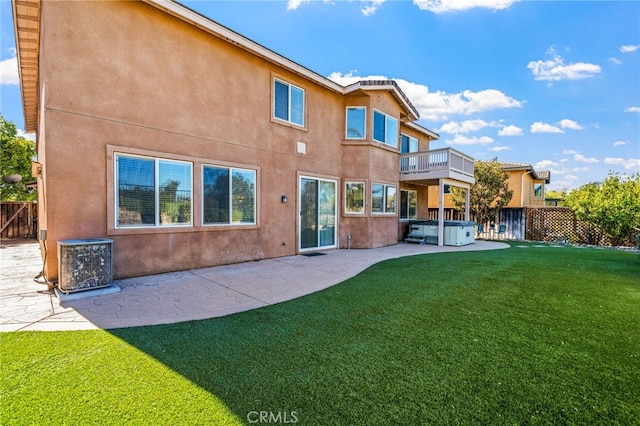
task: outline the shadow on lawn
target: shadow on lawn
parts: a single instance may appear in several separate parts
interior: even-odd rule
[[[633,374],[624,368],[630,359],[614,352],[625,347],[638,351],[638,345],[616,330],[633,329],[639,310],[629,313],[629,299],[617,304],[616,292],[640,295],[636,282],[640,275],[633,255],[525,245],[511,250],[489,253],[448,254],[426,259],[399,259],[381,263],[341,285],[286,303],[217,319],[158,326],[109,330],[115,336],[138,348],[223,401],[243,423],[258,423],[260,412],[266,412],[272,423],[327,424],[403,424],[563,422],[586,424],[605,419],[622,422],[640,413],[639,402],[625,400],[629,386],[640,390]],[[610,306],[609,312],[589,305],[598,277],[608,288],[596,297],[599,305]],[[623,379],[607,376],[609,370],[623,375]],[[601,339],[613,348],[603,348]],[[599,371],[591,363],[598,361]]]

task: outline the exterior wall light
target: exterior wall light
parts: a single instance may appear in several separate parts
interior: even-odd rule
[[[288,203],[288,197],[286,195],[282,195],[281,198],[281,202],[284,203]]]

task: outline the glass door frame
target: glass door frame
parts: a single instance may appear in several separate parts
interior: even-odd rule
[[[297,231],[298,249],[300,253],[311,251],[315,251],[325,249],[332,249],[338,247],[338,217],[339,197],[338,192],[339,190],[338,179],[333,179],[307,175],[298,175],[298,204],[297,208],[298,212],[298,216]],[[333,184],[334,188],[333,212],[334,220],[334,226],[333,245],[320,246],[321,237],[320,235],[321,229],[317,230],[318,246],[312,247],[302,248],[302,199],[303,179],[316,181],[318,185],[318,198],[320,198],[320,182],[327,182]],[[318,213],[319,208],[320,210],[319,199],[316,205],[316,216]]]

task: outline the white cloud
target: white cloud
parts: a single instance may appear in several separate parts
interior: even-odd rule
[[[493,139],[487,136],[475,137],[468,137],[460,135],[455,135],[453,139],[447,140],[444,142],[449,145],[470,145],[485,144],[489,144],[493,143]]]
[[[505,146],[496,146],[488,149],[489,151],[494,152],[498,152],[505,151],[513,149],[512,148]]]
[[[531,133],[563,133],[565,132],[561,129],[553,125],[541,122],[536,122],[531,125],[530,130]]]
[[[370,16],[374,14],[375,14],[380,7],[386,0],[372,0],[370,1],[363,1],[364,5],[361,9],[362,12],[364,16]]]
[[[609,59],[610,63],[611,61],[613,64],[620,65],[624,63],[619,59],[614,57],[610,57]]]
[[[512,125],[508,125],[501,129],[498,133],[499,136],[518,136],[523,135],[523,130],[520,128],[516,126]]]
[[[568,119],[564,119],[559,122],[559,123],[562,128],[568,129],[579,130],[584,129],[584,127],[580,125],[576,122],[572,120]]]
[[[490,126],[495,126],[492,124],[480,119],[473,120],[466,120],[459,123],[452,121],[441,126],[437,131],[439,132],[451,134],[466,133],[477,131]]]
[[[577,186],[576,182],[580,179],[576,175],[567,174],[559,178],[556,176],[547,187],[548,190],[567,191]]]
[[[328,78],[344,86],[363,80],[395,80],[399,86],[419,112],[421,118],[428,120],[445,120],[456,114],[467,115],[497,109],[521,107],[523,102],[514,99],[495,89],[487,89],[476,92],[466,90],[459,93],[450,94],[442,91],[430,92],[428,86],[399,79],[395,79],[384,76],[358,76],[352,71],[345,74],[334,72]]]
[[[613,146],[616,147],[626,145],[630,142],[626,141],[619,140],[621,141],[617,141],[613,143]]]
[[[574,157],[574,161],[588,163],[590,164],[599,163],[599,160],[595,159],[597,158],[589,157],[585,157],[584,155],[580,154],[575,154]]]
[[[577,176],[572,173],[582,173],[589,172],[589,167],[583,167],[567,168],[562,164],[567,161],[563,159],[556,161],[545,159],[533,165],[534,169],[539,171],[546,170],[550,171],[553,178],[549,189],[566,189],[575,187],[575,182],[579,180],[578,176]]]
[[[422,10],[426,10],[435,13],[440,13],[466,10],[474,8],[485,8],[495,10],[499,10],[506,9],[519,0],[414,0],[414,4]]]
[[[619,48],[620,52],[625,53],[630,53],[640,49],[640,45],[624,45]]]
[[[578,151],[572,150],[564,150],[563,149],[562,154],[570,154],[568,155],[578,154]]]
[[[287,10],[295,10],[299,8],[303,3],[307,3],[310,1],[308,0],[288,0],[287,5]]]
[[[379,8],[387,1],[385,0],[361,0],[362,8],[361,6],[361,11],[364,16],[370,16],[376,13]],[[286,10],[296,10],[304,4],[317,3],[319,2],[333,4],[333,0],[288,0]]]
[[[587,172],[591,169],[587,166],[583,166],[585,167],[575,167],[570,169],[569,172],[573,173],[582,172]]]
[[[14,57],[0,61],[0,84],[15,85],[19,84],[19,79],[17,57]]]
[[[625,109],[624,112],[640,112],[640,107],[638,106],[634,106]]]
[[[535,80],[553,81],[557,81],[566,79],[570,80],[574,80],[593,77],[601,72],[601,68],[599,65],[581,62],[564,65],[564,59],[556,52],[554,48],[550,48],[547,52],[548,60],[531,61],[526,67],[532,71]]]
[[[546,159],[539,162],[538,162],[534,165],[534,169],[539,170],[547,170],[555,167],[559,167],[559,165],[555,162],[551,160]]]
[[[18,137],[22,137],[28,140],[30,140],[34,142],[36,141],[36,134],[34,133],[25,133],[24,130],[20,129],[15,129],[17,130],[16,134]]]
[[[627,159],[619,158],[606,157],[603,162],[607,164],[622,165],[626,169],[633,169],[637,168],[640,169],[640,159],[630,158]]]

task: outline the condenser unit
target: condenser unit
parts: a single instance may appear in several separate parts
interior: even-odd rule
[[[112,272],[113,240],[104,238],[86,239],[64,240],[58,242],[58,289],[64,293],[68,293],[105,287],[112,285]]]

